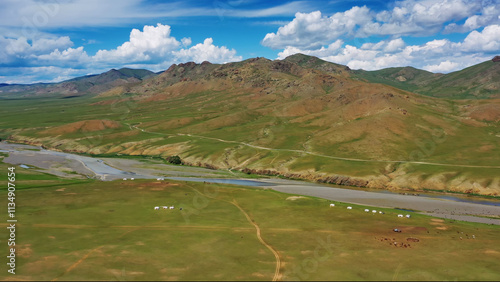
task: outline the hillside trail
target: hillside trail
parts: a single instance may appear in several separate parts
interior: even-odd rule
[[[170,134],[158,132],[149,131],[145,129],[140,128],[135,125],[126,124],[132,129],[133,128],[141,131],[145,133],[168,136],[186,136],[196,138],[204,139],[213,140],[225,143],[233,144],[242,145],[253,148],[263,150],[281,152],[292,152],[301,154],[305,154],[332,159],[339,160],[359,162],[366,162],[389,163],[400,163],[419,164],[439,166],[457,167],[470,168],[489,168],[500,169],[500,166],[491,166],[473,165],[451,164],[429,162],[415,161],[393,160],[378,160],[362,159],[354,158],[338,157],[321,154],[303,150],[289,149],[279,149],[260,146],[254,145],[244,142],[235,141],[212,137],[190,134],[180,133],[174,134]]]

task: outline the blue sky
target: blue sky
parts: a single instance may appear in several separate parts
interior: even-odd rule
[[[236,61],[258,56],[273,59],[281,59],[299,52],[358,69],[374,70],[389,67],[412,66],[434,72],[451,72],[487,60],[500,53],[500,3],[496,0],[414,0],[392,1],[375,0],[331,1],[271,1],[249,0],[175,1],[145,0],[3,0],[0,12],[0,83],[56,82],[82,75],[101,73],[112,68],[131,67],[159,71],[167,69],[171,64],[190,61],[221,63]]]

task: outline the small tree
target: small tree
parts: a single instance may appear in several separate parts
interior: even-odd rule
[[[166,158],[166,161],[172,164],[174,164],[178,165],[182,164],[182,162],[181,158],[177,155],[173,156],[170,156]]]

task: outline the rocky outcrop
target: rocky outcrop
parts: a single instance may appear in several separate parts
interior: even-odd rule
[[[496,56],[491,60],[494,62],[500,62],[500,56]]]
[[[340,176],[336,175],[338,176],[333,176],[322,178],[317,179],[316,181],[322,183],[334,184],[339,185],[347,186],[362,187],[367,187],[369,183],[369,181],[360,179],[358,179],[346,176]]]

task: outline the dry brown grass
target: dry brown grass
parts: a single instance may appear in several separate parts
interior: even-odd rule
[[[46,130],[39,133],[45,135],[61,135],[79,132],[89,132],[100,131],[108,129],[116,129],[121,127],[121,124],[118,122],[110,120],[86,120],[84,121],[80,121],[60,126]]]

